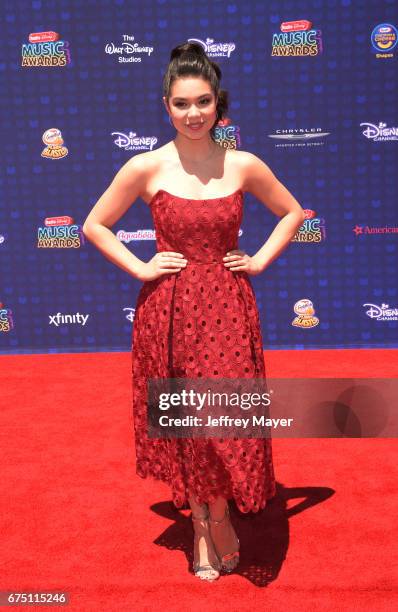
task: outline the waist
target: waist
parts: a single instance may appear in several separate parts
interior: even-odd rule
[[[203,265],[224,265],[224,257],[226,257],[226,253],[218,254],[212,254],[214,255],[207,254],[202,257],[197,255],[197,254],[193,257],[188,255],[182,250],[175,249],[176,251],[181,253],[187,261],[186,267],[192,266]]]
[[[186,257],[187,261],[186,269],[190,266],[211,265],[224,265],[224,260],[223,262],[222,258],[218,260],[203,260],[197,261],[187,258]]]

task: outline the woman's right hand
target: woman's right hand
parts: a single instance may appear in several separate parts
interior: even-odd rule
[[[143,281],[149,281],[154,280],[165,274],[175,273],[186,267],[187,261],[181,253],[168,251],[162,251],[156,253],[152,259],[148,262],[143,264],[138,278]]]

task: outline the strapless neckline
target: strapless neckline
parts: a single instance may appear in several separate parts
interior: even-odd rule
[[[222,199],[227,199],[241,192],[243,196],[243,188],[239,188],[232,193],[224,196],[218,196],[210,198],[188,198],[172,194],[164,189],[159,189],[154,195],[151,199],[148,205],[150,207],[156,199],[160,193],[165,193],[171,197],[177,199],[188,201],[200,202],[205,201],[212,201]]]

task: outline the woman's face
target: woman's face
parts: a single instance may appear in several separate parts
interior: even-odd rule
[[[170,98],[162,97],[168,111],[172,122],[177,131],[191,138],[196,139],[203,138],[210,130],[214,124],[217,116],[216,109],[216,105],[217,101],[209,82],[199,77],[182,77],[175,80],[170,89]]]

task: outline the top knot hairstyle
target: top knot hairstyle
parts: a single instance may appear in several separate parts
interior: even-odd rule
[[[218,99],[216,109],[217,117],[210,131],[211,138],[215,141],[215,129],[217,124],[226,114],[228,110],[228,92],[220,88],[220,83],[222,76],[221,68],[214,62],[210,60],[203,48],[199,43],[184,43],[174,48],[171,52],[170,57],[170,61],[163,79],[163,94],[166,98],[170,97],[171,86],[175,80],[181,77],[192,76],[198,76],[209,82],[214,94]]]

